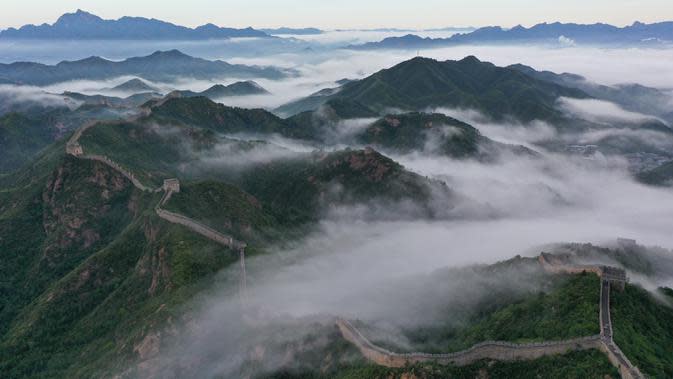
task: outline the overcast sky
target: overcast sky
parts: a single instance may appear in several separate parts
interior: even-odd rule
[[[645,22],[673,20],[673,7],[670,0],[439,0],[224,0],[13,0],[2,0],[2,9],[0,13],[0,28],[15,27],[28,23],[54,22],[61,14],[81,8],[105,18],[117,18],[125,15],[151,17],[189,26],[195,26],[210,22],[223,26],[245,27],[310,26],[325,28],[369,28],[378,27],[429,28],[449,26],[477,26],[494,25],[513,26],[517,24],[528,26],[539,22],[554,21],[586,23],[603,22],[619,25],[630,24],[637,20]]]

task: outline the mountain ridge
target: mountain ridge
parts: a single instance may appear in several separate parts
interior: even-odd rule
[[[185,97],[195,97],[202,96],[213,100],[224,97],[241,96],[260,95],[271,94],[269,92],[254,81],[249,80],[247,81],[240,81],[228,85],[216,84],[203,91],[199,92],[188,90],[178,90],[171,92],[171,95]]]
[[[70,80],[93,80],[108,79],[121,76],[135,76],[154,81],[171,80],[177,77],[185,77],[199,79],[214,79],[226,77],[257,78],[276,79],[292,75],[292,71],[271,67],[251,66],[236,64],[232,64],[219,60],[209,60],[190,56],[176,49],[164,51],[156,51],[149,55],[137,57],[131,57],[121,61],[111,61],[98,56],[93,56],[79,60],[71,61],[62,61],[54,65],[31,62],[17,62],[6,64],[0,64],[0,78],[16,83],[34,85],[47,85]]]
[[[648,24],[635,22],[631,26],[619,27],[603,23],[587,24],[563,23],[559,22],[549,23],[540,23],[528,28],[518,25],[508,30],[499,26],[489,26],[480,28],[468,33],[460,33],[447,38],[423,38],[415,34],[409,34],[399,37],[389,37],[377,42],[371,42],[358,45],[350,45],[345,48],[358,50],[381,49],[433,48],[469,44],[502,43],[546,43],[571,45],[576,43],[587,44],[652,44],[673,43],[673,21]]]
[[[430,58],[416,57],[375,73],[364,79],[347,83],[338,89],[327,92],[325,96],[314,96],[290,103],[277,109],[277,111],[292,110],[295,114],[303,111],[314,110],[321,105],[336,99],[347,99],[377,112],[393,109],[416,111],[435,107],[472,108],[496,119],[501,119],[507,116],[515,117],[525,122],[535,119],[561,118],[561,114],[556,108],[557,97],[588,98],[587,94],[580,90],[565,87],[558,84],[540,80],[513,69],[496,66],[488,62],[483,62],[472,55],[459,60],[438,61]]]
[[[61,39],[80,40],[185,40],[223,39],[246,37],[273,38],[264,32],[250,27],[242,29],[220,27],[213,24],[207,24],[194,28],[190,28],[151,18],[125,16],[115,20],[104,19],[91,13],[79,9],[75,12],[63,14],[53,24],[25,25],[19,28],[9,28],[0,32],[0,39],[32,39],[55,40]]]

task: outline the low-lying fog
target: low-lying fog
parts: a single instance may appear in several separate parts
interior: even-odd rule
[[[379,317],[381,308],[387,312],[403,303],[387,290],[384,297],[372,289],[387,288],[406,278],[429,274],[439,269],[477,263],[490,263],[519,254],[533,255],[539,253],[537,246],[557,242],[590,242],[601,244],[619,237],[633,238],[644,244],[673,248],[673,190],[638,185],[629,174],[626,162],[617,158],[594,159],[572,158],[543,151],[543,158],[509,157],[493,164],[454,160],[429,154],[397,155],[391,156],[411,171],[446,182],[452,189],[498,216],[485,220],[477,210],[471,218],[468,208],[465,218],[440,221],[387,219],[365,222],[360,216],[363,209],[339,209],[321,223],[318,231],[290,248],[273,249],[271,254],[248,259],[248,304],[288,319],[323,315],[358,318]],[[540,70],[577,73],[602,84],[635,83],[666,89],[673,89],[673,50],[653,49],[604,49],[560,44],[556,47],[516,47],[468,46],[420,51],[421,55],[443,60],[460,59],[468,55],[500,65],[522,63]],[[357,79],[415,56],[418,52],[400,51],[355,52],[344,50],[293,51],[280,54],[281,48],[270,49],[270,54],[253,58],[232,48],[232,44],[251,41],[227,41],[208,48],[202,43],[171,45],[192,54],[213,58],[226,58],[233,63],[272,65],[295,68],[301,73],[300,77],[277,81],[255,80],[272,95],[220,99],[227,105],[273,108],[326,87],[336,86],[335,81],[345,78]],[[204,373],[233,372],[247,355],[249,330],[235,319],[240,299],[231,290],[239,271],[237,264],[219,274],[227,284],[196,302],[201,311],[193,317],[203,334],[195,334],[162,355],[171,367],[173,358],[202,353],[214,357],[212,366],[204,362]],[[558,137],[554,127],[543,123],[506,126],[484,121],[468,110],[436,110],[457,118],[470,121],[486,135],[500,141],[527,145]],[[564,100],[559,103],[566,110],[602,122],[641,120],[650,116],[627,112],[611,103]],[[94,93],[121,83],[128,77],[102,82],[68,82],[44,88],[50,92],[75,91]],[[39,52],[28,47],[1,42],[0,60],[14,60],[19,55],[37,58],[59,56],[54,50]],[[171,83],[150,83],[164,90],[177,89],[203,90],[214,84],[227,84],[236,80],[191,81],[183,78]],[[330,44],[342,36],[302,36],[307,42],[286,42],[304,47]],[[116,51],[121,55],[128,56],[151,52],[143,43]],[[636,130],[623,131],[630,138],[656,140],[660,137]],[[306,147],[293,141],[275,141],[288,150],[307,151]],[[434,207],[456,206],[438,198]],[[104,48],[98,50],[91,45],[88,50],[105,57]],[[588,143],[601,136],[582,136]],[[405,209],[391,209],[389,214],[404,213]],[[217,165],[218,159],[211,157],[209,164]],[[226,159],[227,149],[222,149],[222,159]],[[673,146],[667,139],[664,148]]]
[[[0,41],[0,61],[32,60],[45,61],[39,57],[52,57],[51,64],[64,58],[72,59],[92,55],[99,55],[112,59],[149,54],[154,51],[177,48],[189,54],[210,59],[225,59],[231,63],[270,65],[297,69],[301,76],[284,80],[255,80],[273,94],[266,96],[251,96],[220,99],[223,103],[236,106],[273,108],[326,87],[336,87],[335,81],[346,78],[358,79],[419,55],[441,60],[462,58],[473,54],[483,61],[489,61],[500,66],[522,63],[540,70],[576,73],[602,84],[637,83],[666,90],[673,90],[673,66],[669,64],[673,59],[673,49],[639,48],[600,48],[577,45],[539,46],[464,46],[416,51],[395,50],[389,51],[356,51],[337,49],[330,39],[335,35],[353,35],[355,39],[368,39],[361,36],[380,32],[380,37],[397,35],[402,32],[341,31],[312,36],[302,36],[306,41],[285,38],[277,41],[241,40],[185,42],[66,42],[59,44],[40,42],[22,42]],[[47,91],[58,93],[66,90],[90,94],[101,93],[118,96],[131,95],[104,91],[130,78],[118,78],[106,81],[82,81],[62,83],[46,87]],[[187,78],[177,78],[173,83],[151,83],[165,92],[175,89],[203,90],[215,84],[231,84],[238,78],[215,78],[209,81],[194,81]],[[71,57],[63,55],[74,51],[83,56]],[[277,48],[267,48],[269,44],[275,44]],[[452,32],[426,32],[450,34]],[[106,49],[114,55],[104,53]]]
[[[32,61],[49,64],[54,64],[64,60],[78,60],[94,55],[113,60],[122,60],[128,57],[148,55],[155,51],[177,49],[191,55],[209,59],[228,59],[239,56],[251,57],[289,53],[300,53],[312,50],[323,50],[343,47],[348,45],[379,41],[385,38],[410,34],[434,38],[448,38],[457,32],[450,30],[432,30],[424,31],[402,30],[330,30],[316,35],[280,35],[275,38],[237,38],[217,40],[193,41],[120,41],[108,40],[74,41],[63,40],[58,42],[37,40],[0,40],[0,63],[9,63],[19,61]]]
[[[231,267],[220,274],[225,285],[195,302],[203,310],[194,317],[197,330],[160,356],[169,371],[194,356],[219,357],[202,365],[206,377],[216,372],[236,375],[255,348],[263,347],[265,368],[272,370],[283,363],[287,348],[274,349],[270,341],[279,344],[295,342],[316,330],[297,328],[316,320],[329,326],[331,317],[338,316],[374,322],[378,326],[387,321],[391,322],[379,337],[413,349],[396,329],[400,325],[407,327],[459,323],[458,315],[487,295],[487,283],[470,275],[443,269],[508,259],[517,254],[532,256],[538,254],[544,245],[559,242],[590,242],[596,244],[612,244],[617,237],[633,238],[644,244],[673,247],[670,225],[673,220],[673,190],[638,185],[629,174],[626,162],[618,158],[590,159],[553,154],[538,148],[543,158],[508,157],[492,164],[455,160],[425,153],[390,156],[411,171],[446,182],[455,191],[469,198],[474,209],[463,209],[464,218],[440,221],[412,220],[402,217],[407,210],[402,207],[386,212],[393,218],[374,221],[362,216],[368,214],[367,206],[336,210],[320,224],[319,230],[290,248],[272,249],[271,254],[247,259],[246,307],[264,315],[262,324],[238,322],[240,300],[234,289],[239,267]],[[470,121],[489,137],[503,142],[524,144],[557,137],[555,129],[547,124],[505,125],[481,121],[484,117],[472,111],[440,109],[435,111]],[[494,278],[504,290],[535,292],[541,288],[538,282],[519,283],[516,271],[511,276]],[[604,115],[604,103],[594,110],[589,103],[577,103],[573,111]],[[295,151],[307,151],[302,144],[284,140],[284,147]],[[642,282],[649,288],[670,284],[673,273],[658,283]],[[444,199],[437,198],[434,207],[456,207]],[[613,112],[612,116],[627,120],[635,116],[629,113]],[[493,210],[494,218],[483,218],[483,207]],[[634,275],[634,282],[644,280]],[[352,121],[357,125],[368,120]]]
[[[273,349],[268,341],[292,342],[305,336],[291,326],[282,333],[273,330],[293,320],[306,323],[317,320],[328,326],[333,315],[359,320],[402,322],[406,327],[451,324],[451,304],[458,304],[457,315],[486,295],[486,281],[497,280],[501,289],[536,292],[541,283],[518,281],[516,271],[510,277],[478,278],[442,269],[507,259],[519,254],[530,256],[539,254],[542,245],[558,242],[612,243],[616,237],[636,238],[640,243],[672,247],[673,241],[670,226],[673,219],[673,190],[644,187],[632,180],[622,162],[601,162],[546,154],[544,159],[510,158],[494,164],[483,164],[471,161],[458,161],[436,156],[415,154],[393,157],[407,168],[420,174],[446,181],[451,188],[498,211],[499,217],[484,219],[480,217],[442,221],[363,221],[358,210],[340,210],[320,224],[320,230],[290,248],[272,250],[271,254],[248,259],[247,308],[264,315],[262,324],[238,323],[239,298],[233,289],[239,274],[237,265],[220,273],[225,285],[196,302],[202,311],[195,317],[196,331],[162,356],[169,370],[194,356],[222,357],[202,365],[204,372],[224,372],[235,376],[253,348],[264,346],[264,363],[280,364],[287,351]],[[384,337],[389,340],[399,339],[399,347],[407,343],[392,329]],[[438,198],[436,207],[451,207]],[[390,212],[406,212],[403,208]]]

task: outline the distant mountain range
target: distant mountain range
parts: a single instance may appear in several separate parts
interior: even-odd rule
[[[673,42],[673,22],[666,22],[647,24],[638,22],[622,28],[606,24],[585,24],[563,23],[543,23],[527,28],[520,25],[510,29],[506,29],[497,26],[480,28],[470,33],[457,34],[448,38],[425,38],[412,34],[399,37],[392,37],[386,38],[381,41],[348,46],[352,49],[405,49],[428,48],[467,44],[504,43],[550,43],[571,45],[576,43],[587,44],[629,45],[636,44],[659,44]]]
[[[531,67],[520,64],[509,65],[508,68],[516,70],[537,79],[555,83],[566,87],[578,89],[595,98],[615,103],[629,111],[655,116],[673,125],[673,115],[669,94],[662,90],[637,84],[619,84],[611,86],[602,85],[592,82],[581,76],[576,74],[566,73],[559,74],[548,71],[537,71]]]
[[[92,57],[76,61],[66,61],[53,65],[28,62],[18,62],[10,64],[0,64],[0,81],[14,84],[45,85],[74,80],[100,80],[129,75],[135,76],[154,81],[168,81],[179,77],[188,78],[215,80],[227,77],[246,78],[261,78],[278,79],[292,74],[291,71],[270,67],[236,65],[218,60],[213,61],[192,57],[177,50],[159,51],[147,56],[130,58],[119,62],[107,60],[100,57]]]
[[[321,29],[313,28],[299,28],[279,27],[281,28],[265,29],[260,29],[261,31],[270,35],[315,35],[325,33]]]
[[[123,17],[116,20],[108,20],[78,9],[75,13],[67,13],[61,16],[54,24],[26,25],[19,28],[10,28],[0,32],[0,39],[41,39],[48,40],[59,39],[82,40],[110,39],[119,40],[189,40],[222,39],[241,37],[252,37],[271,38],[265,32],[250,28],[240,29],[220,27],[212,24],[203,25],[196,28],[188,28],[159,20],[140,17]]]

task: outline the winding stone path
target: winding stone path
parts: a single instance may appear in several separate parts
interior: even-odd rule
[[[622,378],[633,378],[637,379],[645,377],[636,366],[631,363],[630,361],[613,340],[613,331],[611,322],[610,307],[610,291],[611,285],[609,280],[602,278],[601,283],[600,319],[601,327],[601,340],[602,344],[601,349],[606,354],[613,365],[619,369]]]
[[[236,250],[244,249],[246,247],[245,243],[233,239],[233,237],[224,235],[205,225],[188,217],[157,207],[156,212],[159,217],[169,222],[184,226],[196,233],[201,235],[213,241],[230,248]]]
[[[84,132],[97,124],[97,122],[89,122],[76,130],[66,144],[66,153],[81,159],[93,160],[105,164],[121,174],[126,178],[138,189],[144,192],[159,192],[164,191],[164,194],[155,207],[155,211],[158,217],[170,223],[181,225],[202,236],[210,240],[234,250],[238,250],[240,258],[240,271],[241,280],[240,289],[241,297],[245,298],[246,283],[245,254],[246,242],[238,241],[232,237],[221,233],[195,220],[183,215],[166,210],[162,208],[170,199],[174,192],[173,187],[166,187],[152,188],[143,184],[132,172],[126,169],[116,162],[106,156],[98,155],[85,154],[84,149],[79,142],[79,140]],[[172,179],[179,184],[177,179]],[[145,112],[138,117],[147,114]]]
[[[534,359],[549,355],[561,354],[574,350],[600,349],[601,343],[601,336],[599,335],[559,341],[550,341],[538,343],[520,344],[501,341],[486,341],[475,345],[465,350],[453,353],[439,354],[422,353],[418,352],[410,353],[394,353],[373,344],[365,337],[348,321],[344,319],[337,319],[337,324],[343,337],[355,345],[366,358],[380,365],[388,367],[403,367],[409,364],[431,362],[461,366],[468,365],[477,361],[485,359],[508,361]]]
[[[559,341],[550,341],[526,344],[519,344],[501,341],[488,341],[477,344],[463,351],[445,354],[413,353],[395,353],[378,346],[369,341],[354,325],[347,320],[338,317],[336,323],[344,339],[354,344],[364,357],[377,364],[388,367],[403,367],[409,364],[425,362],[431,362],[461,366],[468,365],[480,360],[487,359],[506,361],[535,359],[544,356],[562,354],[571,351],[597,349],[605,353],[612,364],[619,369],[621,377],[627,379],[640,379],[646,377],[628,359],[614,342],[612,338],[612,327],[610,315],[610,291],[611,281],[620,281],[623,277],[615,274],[618,269],[602,266],[583,266],[560,264],[548,260],[544,253],[539,256],[539,262],[546,271],[553,273],[571,273],[594,272],[601,278],[600,302],[599,306],[600,312],[599,318],[601,334],[597,335]]]

